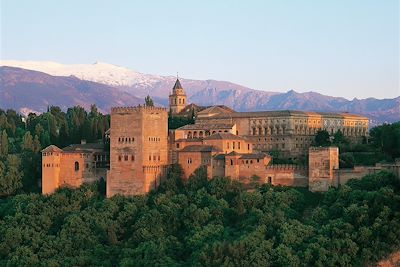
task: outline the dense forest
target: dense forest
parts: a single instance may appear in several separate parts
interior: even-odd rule
[[[208,181],[204,170],[199,170],[186,182],[182,182],[180,166],[172,166],[167,179],[154,191],[145,196],[104,198],[104,184],[85,185],[75,190],[63,188],[48,197],[35,193],[12,196],[0,201],[0,266],[302,266],[363,266],[377,261],[400,247],[400,181],[391,174],[383,172],[367,176],[361,180],[353,180],[338,189],[331,189],[324,194],[311,193],[304,189],[263,185],[251,192],[244,190],[240,184],[225,178],[215,178]]]

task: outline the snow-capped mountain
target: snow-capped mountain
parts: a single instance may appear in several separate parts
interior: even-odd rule
[[[91,64],[64,64],[48,61],[26,61],[2,60],[0,62],[0,66],[8,66],[43,72],[55,76],[74,76],[80,79],[90,81],[101,83],[113,86],[131,86],[135,85],[146,86],[151,86],[166,78],[160,76],[145,74],[122,67],[106,63],[98,62]],[[167,78],[171,79],[172,77]]]
[[[24,108],[40,111],[45,110],[48,105],[58,105],[65,108],[75,104],[86,106],[95,103],[106,112],[111,106],[120,105],[132,105],[143,102],[144,97],[149,94],[157,104],[167,106],[169,94],[176,78],[172,76],[160,76],[140,73],[129,69],[104,63],[67,65],[51,62],[19,61],[0,61],[0,108],[13,108],[17,110]],[[190,102],[200,105],[226,105],[238,111],[277,110],[296,110],[342,112],[347,112],[364,115],[370,118],[373,123],[400,121],[400,97],[392,99],[377,99],[373,98],[348,100],[344,98],[328,96],[313,92],[298,93],[292,90],[285,93],[261,91],[252,89],[226,81],[206,80],[180,79]]]

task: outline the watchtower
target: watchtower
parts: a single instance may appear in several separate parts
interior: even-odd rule
[[[139,106],[135,107],[117,107],[111,109],[110,146],[110,169],[107,173],[107,198],[117,194],[126,195],[139,195],[144,194],[157,187],[168,163],[167,143],[168,127],[168,114],[165,108],[146,106]]]

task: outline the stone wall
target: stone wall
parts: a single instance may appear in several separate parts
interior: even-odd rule
[[[271,165],[267,166],[266,170],[264,183],[269,183],[273,185],[291,186],[302,187],[308,187],[308,169],[303,166],[292,165],[286,164],[277,164],[275,165]]]

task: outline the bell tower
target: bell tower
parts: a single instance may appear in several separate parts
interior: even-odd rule
[[[170,111],[172,115],[176,115],[177,114],[182,110],[183,110],[187,103],[186,95],[182,86],[178,78],[177,79],[174,85],[172,92],[169,96],[169,101]]]

